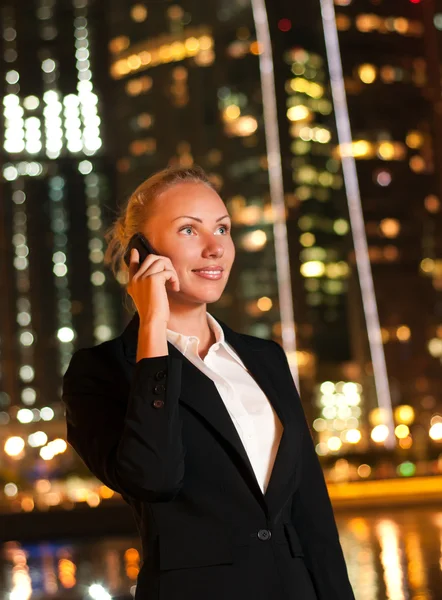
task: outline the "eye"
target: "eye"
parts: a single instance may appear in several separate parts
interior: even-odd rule
[[[193,229],[193,225],[186,225],[179,230],[179,232],[187,230],[191,230]],[[226,234],[225,235],[230,232],[230,226],[226,224],[218,227],[218,229],[222,228],[226,230]]]

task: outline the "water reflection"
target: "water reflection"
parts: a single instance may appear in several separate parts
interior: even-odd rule
[[[442,511],[419,508],[414,510],[392,511],[364,511],[364,513],[338,514],[337,519],[343,549],[357,600],[442,600]],[[136,581],[140,566],[140,546],[138,540],[110,538],[102,540],[92,540],[45,542],[33,544],[8,543],[3,546],[0,564],[0,599],[5,600],[21,600],[53,598],[108,600],[112,597],[130,599],[134,594]]]
[[[423,507],[411,510],[395,511],[365,511],[365,515],[338,515],[337,520],[343,549],[357,600],[442,600],[442,512]]]

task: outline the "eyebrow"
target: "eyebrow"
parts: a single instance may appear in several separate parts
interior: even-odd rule
[[[201,223],[204,222],[200,219],[192,216],[185,215],[177,217],[170,222],[172,222],[178,219],[182,218],[186,218],[195,220]],[[225,218],[229,218],[230,220],[230,215],[227,214],[217,219],[216,222],[218,222]]]

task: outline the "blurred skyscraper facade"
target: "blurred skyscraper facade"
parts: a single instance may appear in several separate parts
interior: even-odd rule
[[[119,285],[102,265],[105,229],[136,185],[164,166],[201,164],[217,186],[232,217],[237,259],[222,299],[208,310],[238,331],[282,342],[281,291],[290,289],[296,334],[296,351],[288,352],[289,362],[299,370],[302,400],[330,481],[439,472],[442,408],[440,395],[442,342],[439,125],[437,69],[442,14],[426,15],[422,2],[398,2],[335,0],[336,20],[326,20],[327,1],[291,6],[281,0],[269,1],[264,21],[272,40],[273,64],[265,63],[256,25],[264,19],[257,0],[130,2],[82,0],[42,0],[35,7],[35,27],[17,3],[6,3],[2,11],[2,89],[4,124],[0,222],[2,256],[0,338],[0,439],[4,458],[2,504],[21,511],[86,502],[93,508],[114,495],[92,479],[63,441],[64,423],[59,397],[61,377],[74,350],[118,336],[129,316],[123,309],[124,271],[118,275]],[[375,294],[368,299],[379,308],[379,351],[386,360],[387,383],[395,413],[397,452],[385,462],[386,420],[381,411],[372,354],[353,237],[361,239],[349,215],[349,180],[341,162],[354,158],[368,245],[364,256],[371,266]],[[290,280],[287,285],[276,265],[274,214],[270,186],[274,157],[269,165],[269,131],[278,134]],[[333,55],[326,25],[338,33],[343,78],[354,140],[348,146],[339,142],[328,63]],[[273,70],[277,119],[264,122],[267,70]]]
[[[103,99],[108,74],[100,66],[107,61],[105,26],[101,4],[85,1],[40,0],[36,2],[3,2],[1,9],[2,51],[1,61],[2,131],[2,180],[0,186],[1,278],[0,413],[2,452],[7,462],[2,462],[2,500],[11,499],[18,510],[32,510],[38,481],[47,481],[66,472],[73,458],[66,449],[63,409],[60,399],[61,379],[75,348],[102,342],[118,334],[120,322],[118,286],[102,267],[106,213],[115,206],[113,163],[106,154],[104,139]],[[51,497],[55,505],[59,499],[57,493]]]

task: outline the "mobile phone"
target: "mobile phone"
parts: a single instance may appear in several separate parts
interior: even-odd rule
[[[153,254],[157,255],[159,254],[153,247],[147,239],[142,233],[138,232],[132,236],[127,249],[124,256],[124,261],[129,268],[130,262],[130,255],[133,248],[137,249],[139,253],[139,266],[149,254]]]

